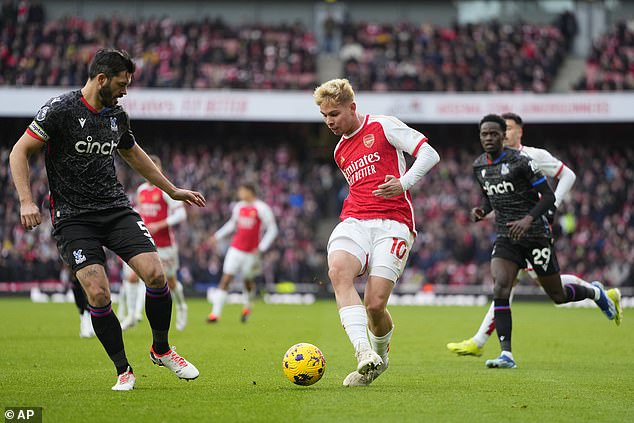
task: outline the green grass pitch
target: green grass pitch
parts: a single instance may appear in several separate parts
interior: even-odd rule
[[[109,389],[115,382],[114,368],[96,338],[79,339],[79,320],[73,304],[34,304],[24,299],[1,299],[0,406],[42,406],[44,422],[260,422],[495,422],[634,422],[634,328],[626,311],[624,323],[618,328],[596,309],[558,309],[548,303],[514,303],[514,354],[519,367],[513,370],[485,369],[484,360],[498,356],[498,341],[491,338],[483,357],[456,357],[446,350],[445,343],[468,338],[477,327],[486,307],[418,307],[396,306],[390,308],[396,326],[391,348],[389,370],[367,388],[344,388],[341,381],[356,365],[352,349],[339,321],[334,302],[323,301],[310,306],[258,304],[248,324],[239,323],[239,305],[227,305],[221,323],[211,326],[204,321],[210,307],[202,299],[190,300],[190,322],[185,332],[171,332],[171,343],[202,372],[195,382],[180,381],[166,369],[153,366],[148,357],[151,335],[146,321],[124,333],[127,353],[138,380],[133,392],[114,392]],[[292,385],[283,375],[281,367],[283,353],[295,342],[311,342],[321,348],[328,362],[324,378],[309,388]]]

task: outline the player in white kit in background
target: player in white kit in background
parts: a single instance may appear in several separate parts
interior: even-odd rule
[[[328,273],[334,289],[341,322],[355,350],[358,366],[343,381],[343,386],[367,386],[387,369],[389,345],[394,326],[387,308],[387,303],[394,286],[404,269],[415,234],[414,209],[409,191],[440,159],[438,153],[428,144],[425,136],[392,116],[364,115],[358,112],[353,89],[347,79],[333,79],[319,86],[314,92],[314,99],[329,129],[341,138],[334,150],[334,159],[349,184],[349,191],[340,216],[341,221],[332,232],[328,244]],[[367,272],[369,276],[365,288],[363,304],[354,286],[354,278]],[[407,171],[404,152],[417,158]]]
[[[243,308],[240,320],[245,323],[251,314],[255,293],[255,277],[260,273],[260,255],[269,249],[278,233],[278,229],[272,209],[263,201],[257,198],[256,189],[252,184],[243,183],[238,188],[237,194],[239,201],[234,205],[230,219],[210,238],[210,245],[215,249],[217,242],[233,233],[235,233],[225,257],[222,276],[219,284],[212,296],[212,309],[206,320],[210,323],[217,323],[220,319],[223,307],[227,299],[229,286],[234,279],[243,282]]]
[[[560,160],[544,149],[522,145],[523,127],[523,121],[520,116],[514,113],[506,113],[501,115],[504,119],[507,126],[504,145],[520,151],[523,155],[530,157],[544,175],[550,178],[559,179],[555,191],[555,210],[549,210],[547,217],[552,225],[556,210],[566,198],[576,179],[576,174]],[[495,329],[494,318],[494,308],[492,303],[477,332],[473,337],[460,342],[447,343],[447,349],[459,355],[468,355],[481,356],[485,344]],[[591,285],[591,283],[573,274],[560,274],[562,285],[571,284]],[[526,263],[528,268],[524,269],[533,280],[537,280],[537,275],[532,269],[530,263]],[[514,296],[511,292],[511,301]],[[619,319],[616,324],[621,324]],[[519,280],[514,282],[517,284]]]
[[[187,323],[188,308],[185,301],[182,283],[176,278],[179,265],[178,247],[171,228],[187,219],[187,214],[182,202],[173,200],[164,192],[157,187],[146,182],[139,186],[136,192],[136,208],[152,237],[156,246],[176,308],[176,330],[183,331]],[[141,319],[145,296],[143,284],[139,284],[139,278],[124,262],[122,288],[123,296],[120,307],[125,305],[127,309],[126,317],[122,320],[121,327],[125,330],[135,325]],[[158,168],[162,170],[160,158],[154,154],[149,156]]]

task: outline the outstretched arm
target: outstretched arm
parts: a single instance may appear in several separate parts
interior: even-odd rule
[[[558,181],[557,186],[555,190],[555,201],[554,206],[559,207],[571,189],[576,179],[576,175],[571,169],[564,165],[560,172],[558,176]]]
[[[119,153],[129,165],[151,183],[165,192],[173,199],[182,201],[190,205],[196,205],[202,208],[205,204],[205,198],[201,193],[175,187],[160,171],[145,152],[138,144],[134,144],[130,149],[118,149]]]
[[[19,196],[20,204],[20,211],[21,223],[25,229],[30,230],[37,226],[42,222],[39,208],[35,203],[33,199],[30,185],[29,166],[28,160],[31,155],[41,149],[45,144],[41,141],[37,139],[25,132],[14,146],[9,156],[10,166],[13,181]]]

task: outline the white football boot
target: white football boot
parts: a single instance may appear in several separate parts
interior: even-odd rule
[[[377,378],[388,368],[389,364],[389,360],[387,358],[380,367],[368,371],[365,376],[357,371],[352,372],[345,378],[343,382],[343,386],[349,387],[364,386],[368,386]]]
[[[157,365],[166,367],[176,374],[179,378],[187,380],[194,380],[199,376],[199,372],[197,368],[177,353],[174,346],[172,346],[170,351],[162,355],[160,355],[154,352],[152,347],[150,351],[150,359]]]
[[[357,372],[363,375],[368,373],[369,371],[377,369],[383,365],[383,361],[379,355],[375,351],[371,349],[365,349],[356,352],[356,357],[358,361]]]
[[[118,375],[117,382],[111,389],[115,391],[128,391],[134,389],[136,379],[129,366],[126,371]]]

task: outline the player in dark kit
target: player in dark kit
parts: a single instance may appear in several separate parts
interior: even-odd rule
[[[502,146],[506,130],[506,122],[500,115],[487,115],[480,122],[480,141],[485,152],[473,164],[474,176],[482,188],[483,198],[481,206],[471,209],[471,219],[476,222],[483,219],[490,211],[495,211],[496,227],[496,239],[492,254],[491,271],[494,282],[494,312],[495,326],[502,352],[498,358],[485,361],[488,368],[517,368],[511,350],[512,319],[509,299],[513,283],[519,270],[525,267],[528,259],[537,274],[539,283],[552,300],[557,304],[593,299],[610,320],[614,319],[617,313],[614,303],[599,284],[588,287],[577,284],[561,284],[558,264],[553,245],[553,239],[545,214],[554,204],[555,196],[546,179],[531,158],[523,155],[518,151]]]
[[[24,134],[14,146],[10,155],[10,167],[21,205],[21,223],[28,231],[41,223],[41,215],[30,190],[28,158],[45,147],[45,159],[50,191],[50,209],[54,235],[62,258],[71,268],[86,292],[94,331],[117,369],[118,379],[112,390],[130,390],[134,388],[136,378],[126,357],[120,324],[111,307],[110,289],[104,266],[105,256],[103,247],[107,247],[127,262],[146,284],[146,314],[152,330],[153,342],[149,355],[154,363],[168,368],[181,378],[189,380],[199,377],[198,369],[170,348],[168,337],[171,316],[172,300],[154,242],[139,215],[134,212],[122,186],[116,178],[113,154],[116,150],[133,169],[173,198],[191,205],[204,206],[205,200],[201,193],[175,187],[160,171],[135,140],[127,114],[116,102],[126,93],[136,67],[126,52],[112,49],[100,49],[89,66],[89,79],[81,90],[72,91],[50,100],[42,107]]]

